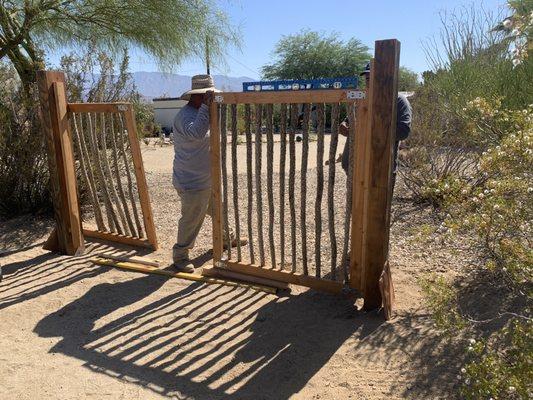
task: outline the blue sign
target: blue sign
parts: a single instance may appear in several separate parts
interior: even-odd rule
[[[356,89],[358,86],[358,76],[345,78],[328,78],[320,79],[298,80],[256,81],[258,82],[243,82],[243,92],[266,91],[277,91],[300,90],[338,89]]]

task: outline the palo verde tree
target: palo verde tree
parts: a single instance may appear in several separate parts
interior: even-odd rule
[[[46,51],[63,47],[74,47],[92,42],[100,50],[114,53],[126,47],[135,46],[150,54],[163,65],[172,65],[188,56],[203,55],[207,36],[209,40],[209,49],[213,59],[221,56],[225,46],[237,41],[236,33],[229,23],[224,13],[216,7],[212,0],[72,0],[0,0],[0,60],[8,59],[14,67],[25,87],[34,82],[36,70],[43,67]]]
[[[237,33],[229,23],[224,13],[218,9],[214,0],[0,0],[0,213],[8,217],[27,212],[41,212],[50,208],[46,154],[38,116],[35,85],[36,70],[44,67],[45,56],[58,48],[69,49],[91,49],[92,53],[101,55],[98,71],[105,77],[90,85],[83,85],[76,88],[74,77],[84,73],[83,65],[95,60],[85,57],[79,63],[64,58],[62,66],[68,73],[69,97],[86,100],[94,94],[102,102],[116,97],[127,98],[129,93],[124,87],[125,82],[105,80],[106,71],[113,75],[106,55],[115,55],[114,59],[119,60],[126,48],[138,48],[150,55],[163,67],[175,65],[186,57],[203,56],[208,38],[211,58],[214,62],[222,59],[224,47],[238,42]],[[125,78],[127,74],[121,70],[118,75]],[[124,89],[117,94],[113,92],[120,88]]]

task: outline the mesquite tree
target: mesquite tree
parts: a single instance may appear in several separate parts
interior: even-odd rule
[[[339,39],[338,34],[334,33],[327,35],[317,32],[304,30],[296,34],[282,37],[277,44],[273,54],[275,61],[262,67],[262,72],[264,79],[306,79],[340,77],[350,77],[363,69],[366,63],[370,58],[369,48],[363,44],[358,39],[353,38],[346,42]]]
[[[35,71],[43,67],[45,52],[62,47],[73,47],[91,42],[101,50],[115,52],[129,46],[138,47],[154,57],[159,63],[166,66],[177,63],[185,57],[197,55],[204,56],[206,37],[209,37],[209,49],[212,59],[221,56],[225,45],[237,43],[237,35],[222,11],[218,9],[211,0],[31,0],[0,0],[0,60],[8,58],[16,70],[24,86],[28,87],[35,79]]]

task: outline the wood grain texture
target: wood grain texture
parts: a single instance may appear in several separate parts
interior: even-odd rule
[[[72,135],[70,131],[70,125],[68,119],[66,92],[66,87],[64,82],[53,82],[53,90],[55,95],[56,105],[56,117],[58,125],[58,131],[60,143],[61,158],[63,162],[63,166],[62,170],[58,170],[65,176],[60,180],[65,186],[61,188],[66,192],[66,224],[68,235],[68,240],[66,244],[67,253],[73,255],[81,255],[84,251],[84,240],[81,229],[81,219],[79,207],[78,192],[76,177]]]
[[[121,102],[116,103],[68,103],[68,111],[74,113],[85,113],[89,112],[96,113],[114,113],[123,112],[127,110],[131,103]]]
[[[400,44],[398,40],[377,41],[375,47],[375,57],[374,68],[371,74],[370,116],[370,133],[368,158],[369,168],[367,199],[367,212],[365,216],[366,230],[364,244],[365,248],[363,281],[364,303],[365,309],[370,310],[380,307],[382,303],[379,282],[384,266],[388,259],[390,223],[390,205],[392,189],[392,161],[396,127],[396,113]]]
[[[87,229],[83,229],[83,234],[85,237],[89,237],[97,239],[102,240],[124,244],[128,245],[148,248],[152,248],[154,246],[146,239],[142,239],[134,237],[122,235],[115,233]]]
[[[356,124],[355,147],[355,158],[353,175],[352,208],[351,240],[350,263],[350,286],[362,292],[361,278],[362,277],[364,257],[363,253],[364,249],[364,224],[365,202],[365,194],[368,188],[365,184],[367,183],[368,171],[368,158],[366,154],[367,146],[369,140],[368,121],[369,117],[368,110],[368,102],[366,101],[358,105]]]
[[[221,155],[220,136],[219,105],[213,102],[210,106],[210,139],[211,161],[212,195],[212,201],[213,211],[212,220],[213,242],[213,260],[215,264],[222,259],[223,245],[222,207],[221,184]]]
[[[47,241],[46,249],[70,255],[78,255],[84,252],[84,244],[81,226],[71,134],[69,129],[65,87],[65,77],[63,73],[52,71],[37,71],[37,81],[41,106],[40,111],[42,126],[46,139],[51,190],[56,226],[53,240]]]
[[[308,287],[316,290],[336,294],[341,294],[344,285],[340,282],[322,279],[318,279],[314,277],[297,273],[294,273],[278,269],[263,267],[253,264],[249,264],[230,262],[225,263],[225,268],[237,272],[279,281],[301,286]]]
[[[390,268],[389,262],[386,262],[381,275],[379,282],[380,291],[383,301],[383,307],[385,319],[388,320],[392,319],[393,315],[394,303],[395,300],[394,287],[392,279],[392,274]]]
[[[291,91],[259,92],[223,92],[216,95],[220,103],[229,104],[239,104],[243,103],[250,104],[268,104],[291,103],[340,103],[351,102],[356,103],[361,101],[361,99],[348,99],[347,93],[354,90],[341,89],[331,89],[327,90],[313,90]]]
[[[208,276],[218,278],[223,278],[247,282],[271,287],[280,289],[285,290],[289,288],[289,284],[282,282],[270,279],[240,273],[222,268],[216,267],[203,267],[202,270],[202,276]]]
[[[133,109],[130,103],[127,111],[124,112],[124,117],[130,143],[134,167],[134,171],[136,178],[138,191],[146,234],[148,240],[152,245],[153,250],[157,250],[158,246],[157,236],[153,216],[151,205],[149,192],[139,143]]]

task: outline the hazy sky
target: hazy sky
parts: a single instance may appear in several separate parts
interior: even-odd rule
[[[225,10],[234,24],[241,27],[242,37],[242,49],[230,49],[226,66],[214,66],[211,72],[235,76],[247,76],[259,79],[261,66],[271,61],[271,53],[279,39],[284,35],[294,34],[302,29],[318,30],[328,33],[336,30],[342,39],[357,38],[372,49],[375,40],[382,39],[397,38],[401,43],[401,56],[400,63],[419,73],[429,68],[421,45],[424,40],[438,34],[440,27],[439,12],[458,10],[463,6],[472,4],[472,0],[373,0],[367,1],[351,0],[216,0],[220,7]],[[150,56],[139,51],[131,50],[131,71],[158,71],[157,65]],[[205,72],[204,60],[187,60],[175,68],[172,72],[188,75]],[[483,0],[484,9],[496,11],[505,4],[505,0]],[[57,56],[50,60],[57,63]]]

